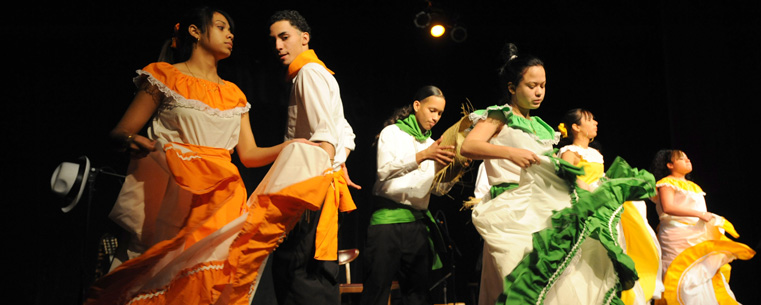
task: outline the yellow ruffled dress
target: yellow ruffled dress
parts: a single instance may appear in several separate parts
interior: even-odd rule
[[[730,240],[724,233],[728,233],[736,238],[739,236],[730,222],[717,214],[709,223],[694,217],[675,216],[664,213],[658,196],[652,198],[656,205],[660,221],[658,236],[663,251],[662,268],[664,275],[663,280],[665,287],[663,298],[658,304],[739,304],[729,286],[730,267],[728,263],[736,259],[748,260],[755,255],[755,251],[743,244]],[[657,187],[669,187],[674,189],[674,203],[700,211],[707,211],[703,190],[694,182],[666,177],[657,182]]]
[[[647,210],[646,203],[641,200],[624,202],[620,221],[618,225],[618,242],[628,256],[634,261],[639,279],[632,289],[623,291],[621,298],[626,305],[638,304],[649,304],[651,299],[660,297],[664,289],[661,278],[660,265],[661,249],[654,231],[647,221]],[[558,152],[559,156],[568,150],[575,153],[581,158],[577,166],[584,168],[585,174],[578,177],[593,189],[599,186],[604,175],[604,158],[598,150],[592,147],[584,148],[574,145],[568,145],[563,147]]]

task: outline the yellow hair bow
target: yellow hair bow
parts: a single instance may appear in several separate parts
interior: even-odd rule
[[[558,125],[558,129],[561,133],[562,138],[566,138],[568,136],[567,134],[567,130],[564,123],[561,123]]]

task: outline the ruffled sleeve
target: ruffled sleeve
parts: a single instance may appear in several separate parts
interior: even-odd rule
[[[604,164],[604,159],[602,154],[596,149],[589,147],[585,149],[581,147],[574,145],[566,145],[561,148],[558,152],[558,156],[562,155],[565,151],[571,151],[576,153],[581,156],[582,159],[588,162],[591,162]]]
[[[705,195],[705,193],[700,186],[691,181],[675,179],[670,177],[666,177],[661,179],[656,183],[656,187],[660,187],[664,186],[666,187],[670,187],[677,191],[702,195]]]
[[[480,109],[472,112],[469,114],[469,118],[472,122],[472,126],[474,126],[480,121],[486,120],[490,114],[497,113],[503,122],[507,122],[507,116],[511,114],[511,106],[506,104],[504,105],[496,105],[490,106],[484,109]]]

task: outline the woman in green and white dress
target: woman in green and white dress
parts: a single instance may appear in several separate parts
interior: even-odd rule
[[[474,125],[462,145],[461,152],[463,156],[483,160],[491,188],[490,193],[474,207],[472,217],[474,225],[485,241],[479,304],[532,304],[536,303],[563,304],[601,304],[619,301],[617,295],[620,290],[631,286],[636,279],[633,263],[616,243],[614,233],[620,212],[615,211],[625,200],[653,195],[654,183],[652,175],[629,168],[624,162],[618,162],[616,177],[630,177],[603,184],[593,194],[577,186],[577,176],[583,175],[583,170],[553,156],[553,145],[559,141],[559,134],[541,119],[529,113],[540,107],[545,95],[546,75],[543,62],[535,57],[519,55],[514,44],[508,44],[504,53],[505,64],[500,72],[507,90],[507,104],[473,112],[470,117]]]

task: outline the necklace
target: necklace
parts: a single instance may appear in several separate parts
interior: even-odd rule
[[[202,81],[200,82],[202,85],[207,91],[210,90],[206,85],[206,81],[208,81],[209,80],[199,78],[195,76],[191,69],[189,67],[186,61],[184,64],[189,72],[190,72],[193,77]],[[219,79],[215,82],[216,86],[212,88],[212,91],[216,91],[219,90],[219,86],[221,82],[221,80],[217,74],[217,79]]]

